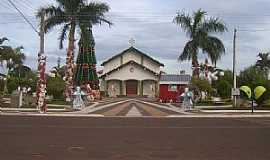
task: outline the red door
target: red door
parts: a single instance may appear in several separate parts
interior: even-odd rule
[[[137,93],[138,85],[138,81],[134,80],[128,80],[130,81],[126,81],[126,92],[127,96],[132,96],[137,95],[138,91]]]

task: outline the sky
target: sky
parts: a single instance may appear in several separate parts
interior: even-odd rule
[[[165,64],[165,67],[161,69],[167,73],[176,74],[183,70],[190,74],[191,68],[191,62],[187,61],[182,62],[178,62],[177,59],[188,39],[184,31],[178,26],[171,22],[178,11],[191,13],[201,8],[208,13],[207,17],[219,17],[224,21],[228,28],[228,32],[214,35],[223,41],[226,48],[226,55],[217,64],[218,67],[225,69],[232,69],[232,63],[233,33],[234,28],[238,29],[236,42],[237,64],[237,70],[238,72],[255,63],[259,52],[266,52],[270,51],[270,0],[176,0],[138,0],[134,1],[126,0],[101,0],[110,6],[110,11],[107,15],[108,19],[112,21],[114,25],[110,27],[106,25],[98,25],[93,28],[94,35],[96,43],[96,54],[98,62],[98,70],[103,69],[99,65],[107,59],[129,47],[129,41],[131,38],[135,39],[135,47],[156,59]],[[23,20],[12,6],[8,2],[8,0],[0,0],[0,37],[9,37],[9,42],[5,43],[14,46],[24,46],[24,51],[27,57],[25,64],[34,69],[37,69],[37,55],[39,48],[39,38],[34,30]],[[58,45],[59,27],[46,34],[45,48],[45,52],[48,58],[47,70],[57,65],[57,58],[61,57],[63,65],[65,60],[66,48],[59,50]],[[54,0],[12,0],[34,25],[38,30],[38,21],[35,17],[36,9],[49,4],[55,4]],[[199,57],[201,62],[207,57],[201,53]]]

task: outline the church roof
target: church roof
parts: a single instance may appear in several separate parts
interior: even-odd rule
[[[101,78],[107,75],[108,74],[110,74],[116,71],[117,71],[122,68],[130,64],[134,64],[146,70],[147,71],[148,71],[156,75],[159,75],[159,73],[157,73],[151,70],[136,62],[132,60],[128,62],[112,70],[107,73],[102,75]]]
[[[161,66],[165,67],[164,66],[164,64],[160,63],[160,62],[154,59],[148,55],[139,50],[132,46],[132,47],[129,48],[116,55],[105,61],[100,65],[103,66],[110,61],[111,61],[111,60],[123,55],[124,54],[128,52],[134,52],[142,55],[148,58]]]

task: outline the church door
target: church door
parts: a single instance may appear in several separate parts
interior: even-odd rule
[[[134,96],[139,94],[137,94],[138,92],[138,81],[134,80],[128,80],[130,81],[126,81],[126,92],[127,96]]]

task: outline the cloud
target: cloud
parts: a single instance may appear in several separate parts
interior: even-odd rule
[[[270,0],[221,0],[217,2],[216,0],[206,0],[202,1],[194,0],[181,0],[183,1],[173,0],[168,1],[160,0],[139,0],[135,1],[119,0],[102,0],[111,6],[111,12],[107,15],[115,24],[111,27],[104,25],[94,27],[94,34],[96,42],[96,52],[99,64],[106,59],[120,52],[128,47],[128,41],[132,36],[136,41],[136,47],[164,63],[166,72],[173,73],[177,73],[183,69],[190,71],[190,62],[184,62],[180,63],[176,60],[188,39],[180,27],[172,23],[172,20],[177,11],[186,11],[191,13],[199,8],[207,11],[209,16],[217,16],[224,20],[228,26],[229,32],[217,36],[222,39],[226,47],[226,54],[217,65],[223,68],[232,68],[232,48],[233,30],[234,28],[250,30],[266,29],[270,27],[270,15],[267,15],[270,5]],[[12,17],[5,17],[0,21],[0,36],[6,36],[11,39],[10,43],[15,46],[23,45],[27,54],[27,64],[36,69],[36,58],[39,46],[39,41],[35,32],[25,23],[11,23],[6,22],[18,21],[19,16],[16,18]],[[262,51],[270,51],[269,43],[268,31],[245,32],[239,31],[237,37],[237,57],[238,71],[252,64],[256,61],[257,54]],[[66,49],[58,50],[58,31],[57,29],[46,35],[46,54],[49,56],[48,67],[54,66],[59,56],[65,59]],[[46,1],[39,1],[30,0],[32,10],[25,6],[20,5],[21,9],[28,15],[37,27],[37,21],[34,16],[35,10],[46,3]],[[14,13],[13,9],[1,7],[1,12],[10,12]],[[200,56],[202,61],[206,56]],[[23,3],[16,0],[15,3]],[[47,0],[47,2],[53,2],[53,0]]]

